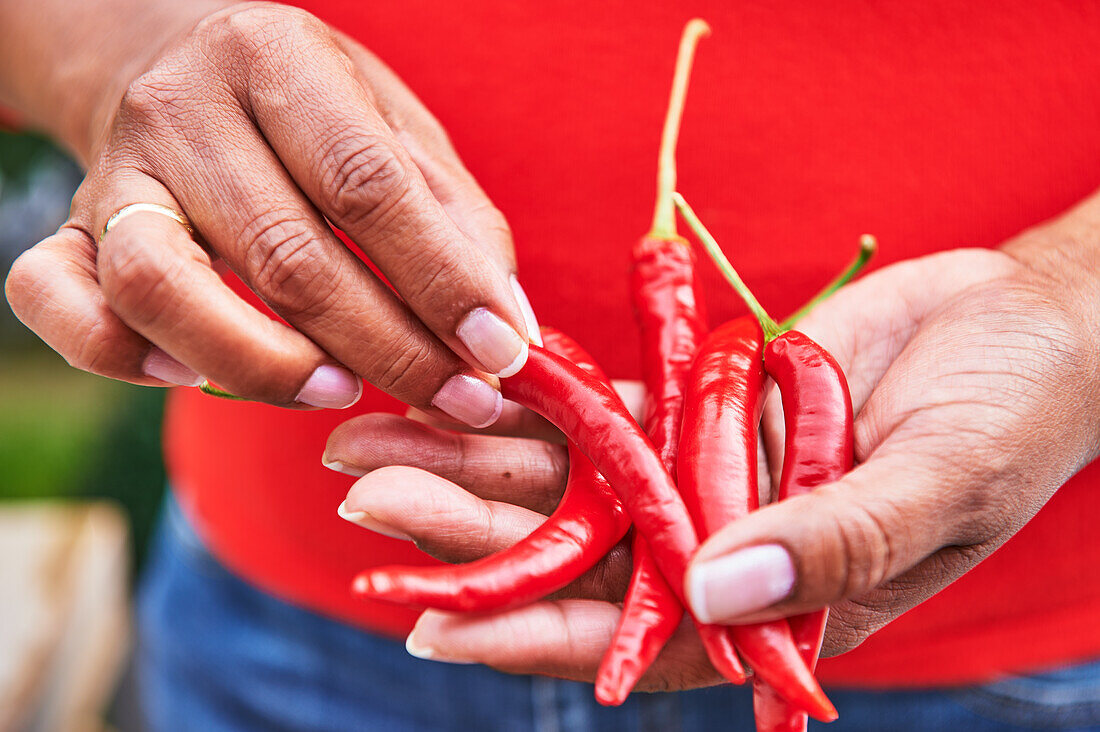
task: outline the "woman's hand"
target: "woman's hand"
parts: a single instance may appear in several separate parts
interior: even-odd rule
[[[494,432],[508,431],[513,436],[455,433],[439,421],[415,415],[415,420],[387,414],[364,415],[344,423],[330,435],[323,460],[329,467],[360,478],[350,490],[339,513],[363,528],[395,538],[415,541],[419,548],[444,562],[469,562],[509,547],[532,532],[554,508],[562,494],[568,468],[566,452],[553,426],[508,402]],[[588,572],[552,597],[515,610],[487,615],[467,615],[425,611],[407,645],[414,655],[441,661],[486,663],[516,673],[536,672],[580,680],[592,680],[617,622],[631,569],[628,545],[624,541]],[[640,689],[657,690],[713,685],[723,681],[710,665],[692,625],[685,622],[640,685]],[[615,385],[634,412],[641,411],[641,387],[635,381]],[[497,645],[490,634],[499,632],[502,643]],[[544,643],[544,632],[554,643]]]
[[[856,468],[841,480],[809,494],[766,507],[711,537],[699,550],[685,585],[694,611],[705,620],[726,623],[769,619],[832,606],[823,655],[834,655],[853,648],[878,629],[948,585],[994,551],[1030,520],[1063,483],[1100,454],[1100,266],[1100,199],[1094,198],[1056,221],[1023,234],[1000,250],[957,250],[894,265],[846,288],[816,311],[799,327],[835,355],[848,376],[855,410]],[[773,448],[772,469],[781,467],[782,421],[779,399],[769,400],[765,434]]]
[[[345,407],[359,397],[358,375],[407,403],[482,427],[498,418],[502,401],[490,375],[511,374],[525,362],[528,336],[508,226],[461,163],[440,125],[391,71],[365,49],[301,10],[269,3],[226,6],[161,38],[141,37],[143,52],[161,47],[103,111],[89,110],[89,119],[105,120],[100,132],[87,137],[88,174],[74,199],[70,221],[15,262],[7,282],[7,296],[20,319],[77,368],[139,384],[194,383],[206,377],[240,396],[286,406]],[[219,258],[290,325],[275,322],[237,298],[211,266]],[[198,244],[176,220],[149,212],[127,216],[100,237],[109,216],[132,203],[155,203],[185,213],[198,232]],[[345,232],[378,268],[397,294],[336,237],[328,222]]]

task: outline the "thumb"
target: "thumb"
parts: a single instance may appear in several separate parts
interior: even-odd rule
[[[760,622],[807,612],[860,596],[920,563],[951,541],[951,524],[964,518],[947,509],[941,480],[931,471],[918,470],[908,456],[897,454],[865,463],[839,481],[810,493],[768,506],[723,528],[701,545],[686,575],[685,590],[691,610],[702,623]]]

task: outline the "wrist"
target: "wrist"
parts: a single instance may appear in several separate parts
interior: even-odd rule
[[[164,48],[186,35],[202,18],[230,4],[227,0],[198,0],[182,3],[165,0],[102,0],[77,4],[67,0],[3,0],[0,4],[0,102],[16,111],[26,124],[41,129],[69,148],[85,164],[91,159],[96,141],[113,119],[115,109],[129,82],[152,64]]]
[[[1003,245],[1002,250],[1048,282],[1051,296],[1072,306],[1086,325],[1100,325],[1100,298],[1096,297],[1100,289],[1100,190],[1059,217],[1023,232]]]

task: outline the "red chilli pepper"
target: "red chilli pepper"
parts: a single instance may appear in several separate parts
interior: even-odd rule
[[[698,538],[684,503],[651,443],[618,396],[610,387],[568,361],[532,344],[525,367],[514,376],[501,379],[502,395],[536,412],[552,423],[587,456],[616,492],[638,530],[649,543],[660,572],[683,604],[683,581],[687,565],[698,545]]]
[[[823,482],[834,480],[851,467],[853,460],[852,408],[846,380],[840,368],[827,352],[804,335],[790,330],[794,323],[854,277],[872,257],[878,245],[873,236],[861,236],[859,254],[846,270],[802,308],[780,325],[771,318],[749,290],[712,236],[681,195],[673,194],[675,204],[721,272],[744,301],[756,319],[765,342],[764,367],[780,385],[786,420],[786,452],[780,488],[780,499],[808,491]],[[761,672],[755,687],[759,730],[805,730],[805,717],[788,701],[814,712]],[[787,631],[796,639],[798,657],[812,678],[811,670],[819,652],[826,617],[824,611],[792,617]],[[747,469],[755,470],[755,447],[746,456]],[[829,703],[827,720],[836,719],[836,710]],[[754,478],[751,482],[754,504],[757,500]],[[784,656],[788,664],[791,660],[787,652]]]
[[[676,182],[675,152],[695,48],[710,29],[704,21],[695,18],[685,25],[681,38],[659,153],[656,203],[651,230],[633,248],[632,294],[641,337],[643,374],[646,391],[644,427],[670,474],[674,476],[682,412],[683,393],[694,355],[707,330],[695,276],[695,257],[689,243],[677,234],[672,196]],[[685,611],[658,571],[646,540],[636,531],[632,543],[633,570],[618,626],[596,676],[596,699],[604,705],[621,705],[675,631]],[[746,677],[728,631],[720,626],[699,626],[699,633],[712,664],[725,678],[740,684]]]
[[[509,548],[476,561],[461,565],[426,567],[389,566],[368,570],[357,576],[353,583],[353,592],[372,598],[444,610],[465,612],[498,610],[520,606],[537,600],[566,586],[597,563],[628,531],[630,520],[617,497],[591,463],[574,445],[569,444],[570,469],[566,489],[557,508],[550,517],[527,537]],[[547,330],[543,334],[547,349],[571,361],[601,381],[607,382],[607,378],[587,353],[572,339],[560,332]]]
[[[643,379],[646,388],[645,429],[670,473],[674,475],[683,410],[683,396],[694,355],[707,332],[695,275],[695,256],[685,239],[647,236],[635,247],[632,289],[641,334]],[[621,704],[677,628],[684,611],[673,592],[652,566],[652,556],[644,539],[635,534],[633,549],[634,570],[618,627],[596,677],[596,699],[604,704]],[[727,629],[717,626],[699,626],[700,635],[712,664],[726,678],[737,683],[744,681],[744,672]]]
[[[678,461],[678,483],[701,536],[705,538],[736,519],[742,518],[758,508],[757,462],[757,436],[764,391],[764,335],[758,322],[746,316],[719,327],[704,341],[694,363],[685,402]],[[836,719],[837,714],[800,655],[786,619],[764,623],[730,626],[734,641],[743,658],[755,669],[755,674],[792,703],[824,722]]]
[[[818,486],[836,481],[852,468],[854,457],[853,413],[850,393],[842,369],[828,352],[808,337],[798,331],[787,331],[770,341],[763,352],[765,369],[778,385],[783,401],[786,428],[784,461],[778,496],[779,500],[808,493]],[[807,727],[806,714],[790,704],[765,683],[755,683],[754,688],[754,710],[758,732],[804,732]],[[812,670],[816,664],[827,619],[828,609],[788,618],[801,657]]]

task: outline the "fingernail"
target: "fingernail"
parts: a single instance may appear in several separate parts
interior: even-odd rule
[[[528,353],[528,343],[510,326],[502,319],[487,308],[481,307],[470,311],[457,327],[456,333],[458,337],[471,353],[485,368],[488,372],[503,377],[512,376],[522,368],[526,361]]]
[[[322,463],[323,467],[336,472],[356,477],[361,477],[366,474],[366,471],[354,467],[348,466],[339,461],[329,461],[322,458]]]
[[[782,546],[770,544],[746,548],[727,555],[701,562],[691,568],[688,575],[686,591],[689,603],[697,619],[704,623],[725,622],[766,608],[785,598],[794,586],[795,570],[789,554]]]
[[[352,406],[361,397],[362,385],[358,377],[345,368],[333,365],[322,365],[313,372],[297,396],[295,401],[315,407],[340,409]]]
[[[430,403],[452,417],[475,428],[486,427],[494,423],[500,416],[503,406],[503,400],[501,394],[486,382],[467,374],[452,376],[439,390]]]
[[[142,368],[144,374],[168,383],[194,387],[202,383],[203,379],[199,374],[173,358],[157,347],[153,347],[143,361]]]
[[[356,525],[382,535],[399,540],[412,541],[412,537],[378,520],[366,512],[350,510],[347,506],[347,502],[343,501],[339,506],[337,512],[340,517]]]
[[[418,627],[414,628],[407,637],[405,646],[408,653],[413,656],[420,659],[460,665],[472,665],[474,662],[462,659],[458,659],[453,657],[444,657],[429,645],[423,643],[418,636]]]
[[[530,340],[538,345],[543,345],[539,324],[529,300],[516,275],[512,274],[510,278],[510,283],[515,297],[521,309],[525,322]]]

